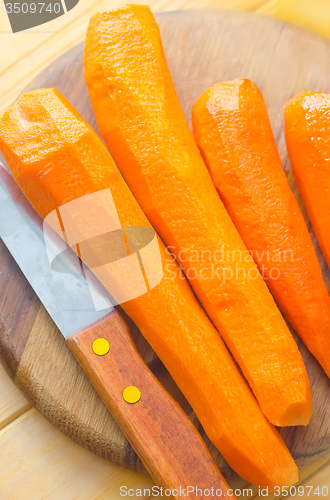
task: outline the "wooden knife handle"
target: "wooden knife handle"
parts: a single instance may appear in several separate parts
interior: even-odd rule
[[[204,490],[214,490],[213,496],[217,499],[216,490],[220,498],[234,499],[232,495],[227,495],[227,485],[212,458],[199,433],[177,403],[162,386],[145,364],[137,350],[128,326],[118,311],[114,310],[101,320],[69,337],[66,341],[75,356],[149,472],[159,487],[172,490],[174,498],[205,499],[210,497]],[[128,403],[125,399],[135,398],[134,389],[124,389],[134,386],[140,391],[141,397],[136,403]],[[110,345],[109,351],[102,355]],[[94,353],[93,344],[95,349],[99,354]],[[94,342],[100,338],[105,340]],[[181,493],[185,490],[186,497]]]

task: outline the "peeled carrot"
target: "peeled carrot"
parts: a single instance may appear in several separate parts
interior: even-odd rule
[[[159,284],[143,295],[122,304],[123,308],[136,324],[163,362],[190,403],[209,437],[233,468],[248,481],[263,487],[294,484],[297,480],[297,469],[289,452],[275,428],[268,422],[215,329],[198,304],[189,286],[159,239],[164,276]],[[135,226],[151,227],[106,149],[97,135],[57,90],[45,89],[23,95],[15,105],[6,112],[0,120],[0,148],[16,181],[33,206],[43,218],[62,205],[85,195],[110,188],[122,227]],[[108,283],[107,269],[100,277],[104,285]]]
[[[330,144],[330,94],[317,92],[303,92],[289,101],[285,107],[285,132],[288,151],[295,179],[319,244],[329,267],[330,267],[330,220],[329,215],[330,201],[329,197],[330,181],[330,168],[329,164]],[[330,359],[328,362],[330,367]]]
[[[216,85],[203,94],[193,106],[193,126],[195,139],[204,158],[216,188],[237,229],[263,275],[278,304],[298,334],[323,367],[330,377],[330,359],[327,354],[330,350],[330,299],[307,227],[297,202],[288,184],[277,149],[263,97],[255,84],[248,79],[238,79],[231,82],[226,82]],[[300,143],[296,149],[304,156]]]
[[[173,252],[206,310],[242,369],[263,411],[271,422],[282,426],[308,423],[311,413],[310,389],[304,364],[294,341],[270,293],[218,196],[182,113],[166,62],[157,25],[148,7],[132,5],[94,16],[88,29],[85,52],[85,77],[100,131],[116,162],[143,210],[163,240]]]

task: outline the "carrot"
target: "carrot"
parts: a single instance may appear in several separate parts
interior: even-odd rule
[[[330,94],[317,92],[303,92],[289,101],[285,107],[285,134],[288,151],[295,179],[319,244],[329,267],[330,267],[330,227],[329,212],[330,202],[329,198],[330,178],[330,168],[329,163],[330,141],[329,133],[330,127],[330,119],[329,115],[330,105]]]
[[[85,53],[85,76],[99,128],[104,139],[133,193],[147,217],[178,260],[201,302],[238,362],[265,414],[271,422],[280,425],[307,424],[311,413],[310,390],[305,368],[297,347],[264,281],[230,219],[217,194],[185,120],[167,66],[157,25],[148,7],[132,5],[92,17],[87,34]]]
[[[181,274],[178,267],[159,239],[164,276],[158,285],[139,297],[123,303],[122,307],[137,325],[170,372],[191,405],[209,437],[233,468],[248,481],[263,487],[294,484],[297,480],[297,469],[289,452],[275,428],[268,422],[215,329],[198,304],[188,284]],[[33,206],[43,218],[64,204],[83,196],[110,188],[122,227],[135,226],[152,227],[138,205],[109,154],[97,135],[57,90],[45,89],[23,95],[15,105],[6,112],[0,120],[0,148],[15,179]],[[98,276],[106,286],[109,282],[109,274],[106,268]]]
[[[330,377],[330,360],[326,353],[330,351],[330,299],[307,227],[297,202],[288,184],[276,146],[263,97],[255,84],[248,79],[239,79],[216,85],[203,94],[193,106],[193,126],[195,139],[204,158],[216,188],[231,218],[264,277],[278,304],[291,324]]]

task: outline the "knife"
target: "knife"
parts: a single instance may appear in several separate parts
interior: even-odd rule
[[[99,283],[93,282],[92,292],[75,254],[70,250],[61,254],[61,275],[50,266],[44,238],[42,220],[34,210],[4,166],[0,164],[0,236],[11,254],[66,340],[68,345],[150,474],[167,496],[171,493],[174,498],[205,499],[211,496],[233,499],[233,494],[220,473],[199,433],[177,403],[161,385],[146,365],[137,350],[128,326],[120,314],[111,304],[111,298]]]

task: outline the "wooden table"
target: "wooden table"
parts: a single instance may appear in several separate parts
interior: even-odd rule
[[[120,496],[120,486],[124,485],[130,488],[151,488],[153,483],[150,478],[118,467],[94,455],[73,442],[57,430],[36,411],[14,385],[0,364],[0,500],[74,500],[119,500]],[[28,83],[55,58],[83,39],[89,18],[97,11],[117,7],[124,3],[120,0],[80,0],[79,4],[69,13],[43,26],[12,35],[3,4],[0,4],[0,45],[1,49],[0,68],[0,114],[13,102]],[[154,12],[182,9],[217,8],[232,8],[248,10],[285,19],[315,31],[330,38],[330,0],[152,0],[148,3]],[[313,473],[303,484],[318,487],[328,486],[330,492],[330,463]],[[305,494],[302,498],[316,498]],[[135,499],[142,497],[137,495],[129,497]],[[153,498],[145,494],[142,498]]]

